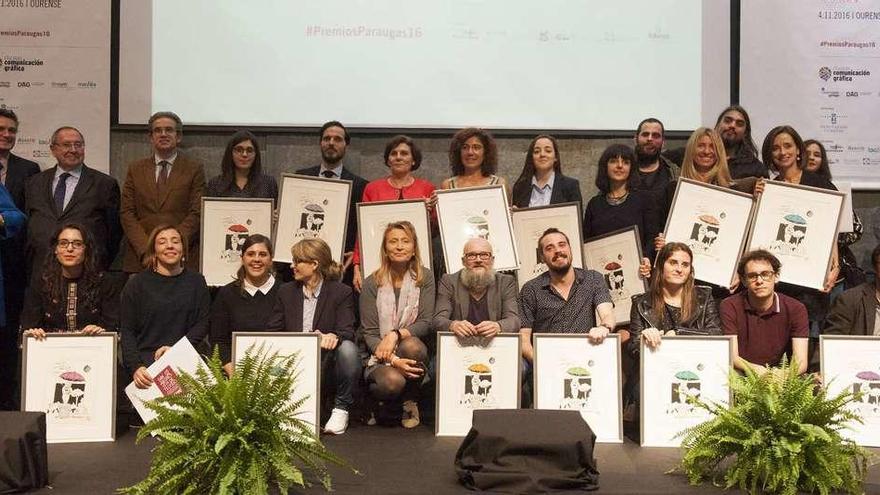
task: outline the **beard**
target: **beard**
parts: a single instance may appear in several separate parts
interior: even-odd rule
[[[339,163],[343,159],[345,154],[344,151],[336,150],[326,150],[322,149],[321,152],[322,158],[325,164],[330,165],[335,165]]]
[[[636,161],[638,166],[643,166],[652,164],[658,160],[659,160],[661,153],[661,147],[657,147],[656,152],[647,152],[643,146],[637,145],[635,149]]]
[[[464,267],[461,271],[459,279],[463,286],[470,291],[475,292],[481,292],[487,289],[494,281],[496,271],[494,269],[486,267],[479,267],[473,268]]]
[[[558,276],[562,276],[568,273],[572,266],[570,257],[566,257],[566,261],[564,265],[559,266],[555,266],[551,263],[561,256],[557,255],[550,263],[546,263],[549,271],[553,274]]]
[[[724,145],[726,149],[736,149],[743,141],[743,139],[740,139],[735,133],[731,134],[726,132],[721,134],[721,138]]]

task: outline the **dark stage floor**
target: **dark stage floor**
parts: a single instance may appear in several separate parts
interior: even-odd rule
[[[334,492],[342,494],[441,494],[470,493],[458,484],[453,465],[453,459],[461,438],[436,438],[428,427],[421,426],[413,430],[353,424],[344,436],[323,438],[327,446],[347,460],[361,472],[360,476],[334,468]],[[146,473],[149,466],[152,440],[135,445],[135,430],[122,431],[115,443],[57,444],[49,446],[50,482],[53,488],[32,492],[42,494],[112,494],[116,488],[136,484]],[[709,486],[691,487],[682,475],[664,475],[679,459],[679,449],[641,448],[628,441],[624,444],[597,444],[596,453],[600,474],[600,493],[619,494],[663,494],[718,493],[722,490]],[[880,494],[880,466],[872,466],[865,489],[868,494]],[[322,489],[314,487],[304,493],[321,493]]]

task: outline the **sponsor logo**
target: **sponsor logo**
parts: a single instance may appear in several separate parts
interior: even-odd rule
[[[69,83],[65,82],[54,82],[54,81],[49,84],[53,88],[67,88]]]
[[[97,84],[93,81],[85,81],[83,82],[77,82],[77,87],[82,88],[96,88]]]
[[[0,88],[10,88],[11,86],[11,82],[7,81],[0,81]]]
[[[868,146],[867,148],[867,152],[869,153],[876,154],[880,154],[880,147],[872,146]]]
[[[849,145],[851,146],[847,146],[847,151],[854,152],[864,152],[866,147],[862,146],[853,146]]]
[[[855,79],[867,77],[871,76],[871,71],[863,68],[837,67],[831,68],[824,66],[819,69],[818,74],[819,78],[824,81],[839,82],[853,82]]]
[[[827,67],[821,67],[819,70],[819,76],[821,80],[827,81],[831,78],[832,74],[831,70]]]
[[[843,146],[838,144],[837,144],[832,145],[827,147],[827,152],[836,153],[840,153],[844,150]]]
[[[834,98],[842,96],[840,91],[833,90],[829,90],[823,87],[819,89],[823,95],[825,95],[830,98]]]

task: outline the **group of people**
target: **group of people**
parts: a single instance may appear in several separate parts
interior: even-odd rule
[[[550,225],[535,246],[548,270],[518,289],[513,275],[494,271],[493,246],[483,238],[470,239],[462,248],[462,270],[441,275],[442,263],[424,267],[415,228],[406,221],[388,223],[383,234],[380,266],[372,273],[361,273],[355,205],[362,202],[423,198],[433,215],[436,186],[414,174],[422,164],[422,153],[412,137],[400,135],[389,140],[383,154],[389,175],[369,182],[351,172],[342,163],[351,137],[343,124],[332,120],[320,128],[321,163],[296,173],[352,181],[352,199],[344,259],[334,260],[327,244],[316,238],[277,248],[291,251],[290,267],[273,263],[275,246],[265,235],[250,235],[240,247],[241,265],[235,280],[212,294],[198,270],[197,245],[202,197],[278,198],[277,180],[262,171],[259,141],[250,131],[236,132],[225,147],[220,175],[205,183],[203,166],[178,152],[183,122],[172,112],[158,112],[148,120],[152,155],[128,165],[122,190],[112,177],[84,165],[85,139],[75,127],[61,127],[51,136],[50,149],[58,165],[41,172],[36,164],[12,154],[19,118],[10,110],[0,109],[0,224],[5,307],[2,363],[15,363],[17,335],[41,339],[51,332],[120,332],[124,369],[139,388],[151,386],[147,368],[184,335],[196,346],[217,345],[227,373],[235,373],[230,351],[233,330],[319,333],[324,374],[336,391],[324,432],[343,434],[360,386],[368,400],[368,424],[383,404],[399,404],[402,426],[418,426],[420,389],[432,379],[435,331],[449,331],[462,338],[490,339],[500,333],[519,333],[526,377],[533,358],[532,333],[583,333],[598,345],[612,332],[619,332],[627,355],[635,359],[643,345],[654,349],[670,334],[735,335],[736,368],[764,372],[788,354],[805,373],[810,361],[808,340],[821,332],[880,335],[880,284],[865,281],[848,247],[861,237],[861,225],[839,237],[823,291],[779,284],[781,264],[769,251],[752,251],[741,256],[734,287],[705,287],[696,285],[692,253],[686,244],[665,241],[663,230],[679,176],[760,196],[766,179],[833,189],[824,148],[817,141],[805,141],[788,125],[772,129],[757,154],[746,109],[733,105],[720,113],[714,128],[695,129],[683,150],[664,151],[664,127],[659,119],[647,118],[637,126],[633,146],[612,144],[600,156],[595,184],[599,192],[584,204],[583,232],[586,239],[637,224],[645,257],[640,274],[650,280],[647,293],[634,297],[629,325],[617,325],[607,282],[596,271],[574,268],[569,236]],[[509,188],[511,209],[583,201],[578,179],[563,175],[558,142],[551,135],[539,135],[530,143],[521,174]],[[449,147],[450,176],[440,186],[441,190],[508,183],[497,174],[498,148],[489,131],[469,127],[454,134]],[[638,394],[637,373],[631,373],[626,384],[630,403]],[[124,243],[122,275],[107,270]],[[873,270],[880,270],[880,246],[872,255]]]

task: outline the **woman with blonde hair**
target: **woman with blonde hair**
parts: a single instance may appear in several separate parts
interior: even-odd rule
[[[401,398],[403,411],[401,422],[404,427],[411,428],[421,423],[417,403],[420,386],[425,374],[428,355],[425,339],[429,338],[433,313],[435,293],[434,277],[431,271],[422,265],[415,228],[409,221],[392,222],[385,228],[381,249],[381,266],[365,280],[360,299],[361,333],[365,358],[365,376],[371,397],[381,402]],[[367,424],[375,424],[375,418],[371,417]]]
[[[199,273],[185,268],[187,252],[187,238],[174,226],[167,224],[155,227],[149,236],[146,255],[146,270],[130,277],[121,294],[120,317],[120,326],[124,363],[138,388],[148,388],[152,383],[152,378],[146,368],[160,357],[182,337],[187,337],[194,346],[198,347],[208,333],[210,306],[210,297],[204,277]]]
[[[361,368],[354,332],[355,319],[352,289],[339,281],[343,271],[342,265],[333,260],[329,246],[321,238],[302,239],[291,247],[294,280],[281,286],[272,312],[266,328],[271,331],[317,333],[320,337],[322,377],[333,377],[336,385],[334,405],[329,418],[324,427],[324,432],[339,435],[346,431],[355,388]]]

